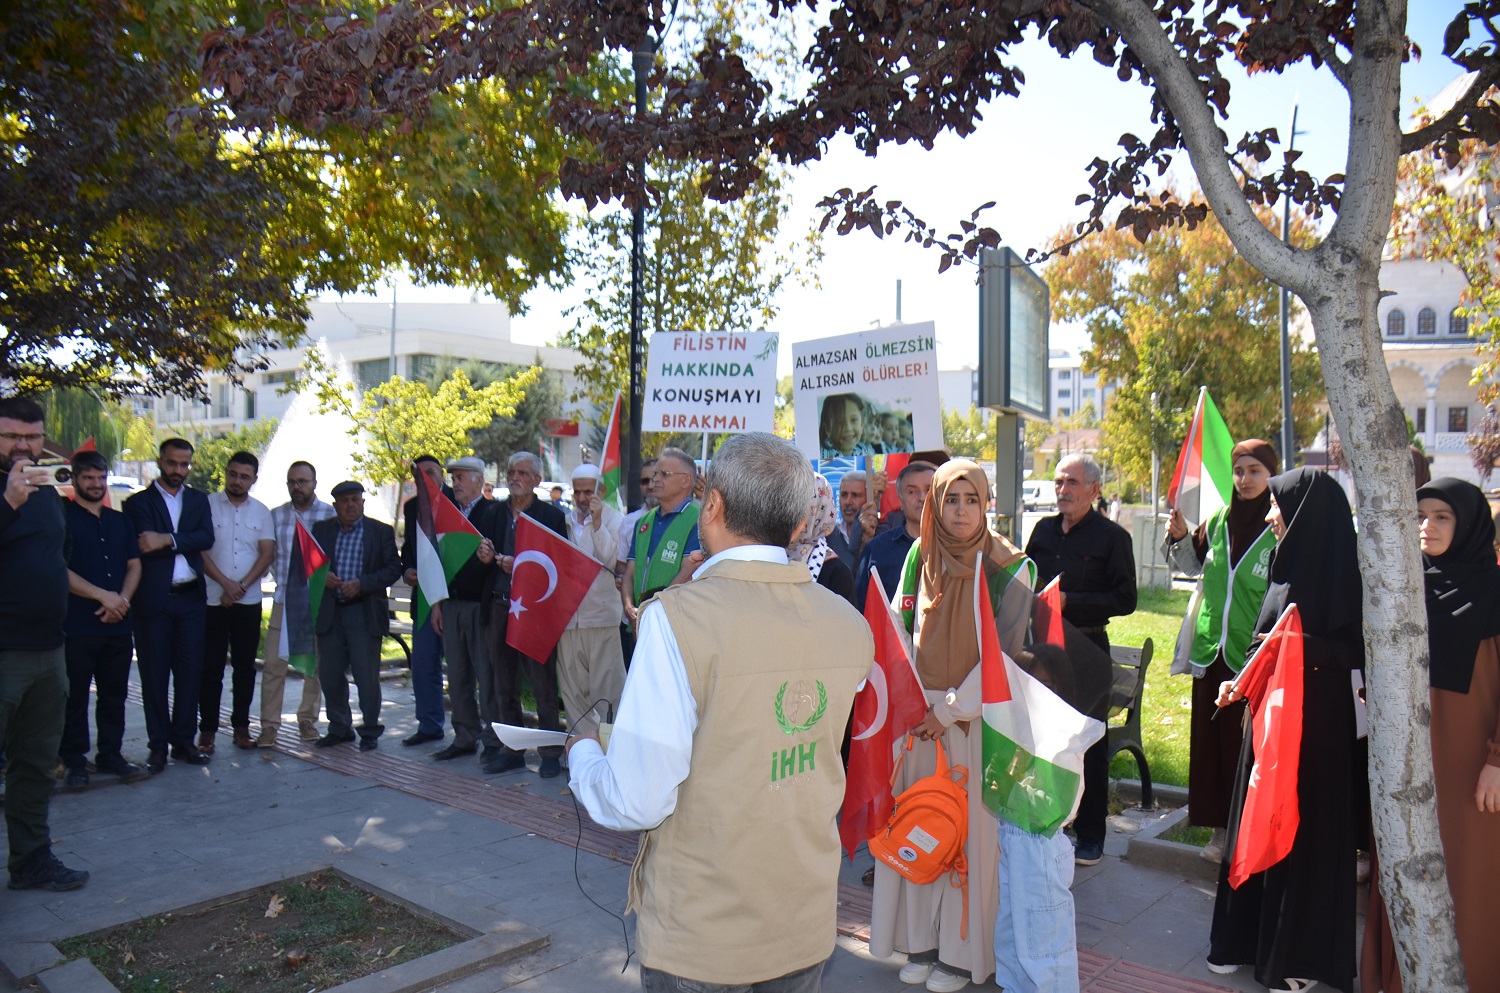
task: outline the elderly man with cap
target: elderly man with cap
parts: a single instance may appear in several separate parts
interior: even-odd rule
[[[498,716],[486,630],[495,565],[495,540],[499,503],[483,496],[484,462],[475,455],[454,459],[446,465],[452,482],[453,502],[481,535],[481,545],[448,582],[448,598],[432,608],[433,629],[442,636],[447,662],[454,741],[432,756],[442,762],[477,752],[480,742],[485,747],[480,761],[488,763],[499,757],[500,743],[489,724]]]
[[[625,677],[621,642],[617,634],[621,603],[613,580],[624,523],[624,516],[604,502],[599,493],[601,470],[594,464],[582,464],[572,473],[573,509],[567,516],[568,537],[572,543],[604,565],[561,637],[557,648],[559,685],[570,728],[577,729],[590,723],[586,716],[596,706],[601,715],[611,719],[618,704]]]
[[[389,630],[388,587],[402,572],[392,526],[364,516],[364,487],[356,481],[343,481],[332,489],[336,517],[316,522],[311,533],[330,560],[316,632],[319,677],[329,723],[328,732],[315,743],[319,748],[355,740],[346,672],[352,672],[363,717],[359,732],[360,749],[374,750],[381,731],[380,645]]]

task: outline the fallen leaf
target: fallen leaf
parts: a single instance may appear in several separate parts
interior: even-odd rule
[[[265,918],[277,918],[285,908],[285,901],[280,895],[273,895],[264,914]]]
[[[123,959],[123,963],[127,965],[132,964],[136,960],[133,952],[127,950]]]
[[[298,949],[290,950],[285,956],[284,961],[289,968],[296,969],[303,965],[307,960],[308,956],[308,952]]]
[[[390,952],[386,953],[385,958],[393,958],[406,946],[403,944],[395,947]]]
[[[572,792],[569,788],[565,787],[561,789],[561,795],[566,796],[573,796]]]

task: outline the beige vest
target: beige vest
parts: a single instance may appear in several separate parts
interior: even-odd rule
[[[629,907],[638,913],[637,937],[642,965],[701,982],[739,984],[768,980],[818,964],[832,953],[835,940],[839,843],[834,819],[843,800],[844,778],[839,749],[855,689],[870,669],[874,646],[868,625],[847,601],[812,582],[805,566],[725,559],[691,581],[658,594],[683,657],[698,716],[688,777],[679,788],[675,811],[658,827],[643,834],[631,878]]]

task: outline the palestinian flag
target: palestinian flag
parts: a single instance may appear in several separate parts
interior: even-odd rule
[[[1034,611],[1033,639],[1038,642],[1042,642],[1062,648],[1066,648],[1063,618],[1059,574],[1035,598]]]
[[[622,394],[617,390],[608,426],[600,465],[599,498],[624,514],[626,509],[624,496],[621,489],[622,472],[621,465],[621,432]]]
[[[981,652],[983,707],[983,747],[982,798],[997,816],[1031,833],[1051,837],[1074,817],[1081,797],[1084,752],[1105,734],[1103,723],[1080,714],[1001,651],[982,561],[976,563],[975,609]]]
[[[419,630],[425,622],[431,606],[448,598],[448,582],[475,553],[481,543],[481,536],[459,509],[418,468],[414,467],[418,507],[416,519],[419,530],[416,547],[418,582],[414,597],[413,628]]]
[[[309,678],[315,677],[317,669],[316,646],[316,625],[330,564],[328,556],[299,520],[294,522],[294,534],[290,556],[279,652],[290,666]]]
[[[1182,513],[1191,530],[1230,503],[1232,483],[1232,436],[1207,391],[1202,386],[1191,426],[1180,453],[1168,495],[1168,503]]]

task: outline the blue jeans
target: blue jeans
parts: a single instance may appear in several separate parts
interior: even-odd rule
[[[688,979],[643,966],[641,968],[642,993],[819,993],[825,961],[810,967],[767,980],[742,984],[718,984]]]
[[[1050,838],[1029,833],[1001,819],[999,823],[999,903],[995,934],[996,982],[1008,993],[1078,993],[1079,983],[1074,903],[1070,888],[1074,874],[1074,850],[1061,830]]]
[[[413,634],[410,667],[410,674],[419,732],[442,736],[445,720],[443,681],[443,639],[433,630],[430,618]]]

